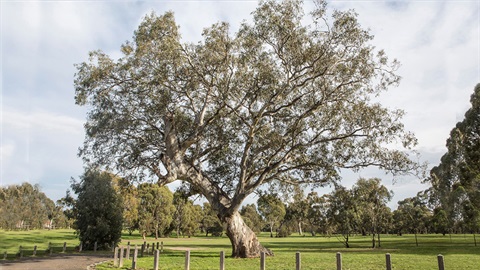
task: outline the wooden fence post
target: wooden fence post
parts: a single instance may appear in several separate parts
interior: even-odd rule
[[[79,248],[79,252],[82,252],[83,246],[82,240],[81,242],[80,240]]]
[[[49,251],[49,255],[52,255],[53,251],[53,247],[50,241],[49,243],[49,248],[48,246]]]
[[[265,252],[262,251],[260,254],[260,270],[265,270]]]
[[[145,244],[142,244],[141,247],[140,252],[140,256],[143,257],[144,255]]]
[[[444,259],[443,255],[439,254],[437,257],[439,270],[445,270],[444,263]]]
[[[155,250],[154,257],[154,270],[158,270],[159,268],[159,257],[160,253],[159,250]]]
[[[19,248],[19,255],[21,259],[23,256],[23,249],[21,245]]]
[[[97,250],[98,245],[97,240],[94,244],[94,252],[98,251]]]
[[[66,251],[66,247],[67,243],[65,242],[64,241],[62,252],[65,253]]]
[[[190,250],[187,250],[185,253],[185,270],[190,270]]]
[[[342,257],[340,252],[337,252],[336,257],[337,270],[342,270]]]
[[[137,245],[135,245],[134,254],[133,253],[132,264],[132,269],[136,269],[137,259],[138,253],[138,249]]]
[[[113,262],[114,267],[117,267],[118,265],[118,259],[119,247],[115,247],[114,251],[114,255]]]
[[[388,253],[386,253],[386,270],[392,270],[391,257],[392,256]]]
[[[3,260],[6,260],[7,258],[7,251],[4,252]]]
[[[225,268],[225,256],[224,251],[221,251],[220,254],[220,270],[224,270]]]
[[[163,241],[161,241],[161,251],[163,254],[163,249],[164,245]]]
[[[150,245],[148,242],[146,249],[146,253],[149,254],[150,252],[149,248],[150,250]]]
[[[302,269],[301,268],[301,255],[299,251],[297,251],[296,254],[296,265],[295,269],[298,270]]]
[[[32,256],[36,256],[37,249],[37,245],[35,245],[33,251]]]
[[[126,252],[125,256],[126,260],[129,260],[130,258],[130,243],[129,241],[126,248]]]
[[[124,247],[120,247],[119,263],[119,266],[120,268],[123,267],[124,255]]]
[[[159,242],[156,242],[156,249],[159,249]]]

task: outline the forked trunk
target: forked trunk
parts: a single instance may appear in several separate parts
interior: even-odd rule
[[[222,220],[227,224],[227,228],[226,233],[230,240],[232,245],[232,257],[237,258],[249,258],[260,257],[260,253],[264,251],[267,256],[273,256],[273,252],[266,248],[261,245],[256,235],[245,223],[243,219],[239,213],[236,212],[230,216],[223,217]]]

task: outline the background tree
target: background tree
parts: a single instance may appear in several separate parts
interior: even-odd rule
[[[255,204],[246,204],[248,205],[244,205],[240,211],[240,213],[245,221],[245,222],[249,228],[250,227],[255,233],[260,233],[264,225],[263,219],[257,210],[257,208]]]
[[[253,14],[252,23],[243,22],[235,35],[227,23],[217,23],[203,31],[203,41],[193,44],[181,43],[179,30],[172,13],[147,15],[134,33],[133,40],[122,45],[122,57],[115,61],[101,51],[90,52],[90,61],[79,64],[75,76],[76,103],[90,107],[85,125],[86,137],[80,153],[86,161],[118,170],[119,174],[140,179],[155,177],[161,185],[180,180],[188,182],[193,190],[204,195],[226,228],[226,233],[232,243],[232,257],[256,257],[262,251],[273,254],[260,245],[254,232],[248,228],[238,212],[245,198],[263,185],[278,182],[285,184],[313,184],[317,186],[339,180],[339,169],[358,169],[369,166],[376,166],[394,174],[411,172],[419,167],[407,152],[385,146],[393,142],[408,150],[417,143],[415,137],[405,130],[401,121],[403,111],[386,109],[370,99],[400,82],[396,72],[398,61],[389,61],[383,50],[377,50],[371,45],[372,35],[360,26],[353,11],[328,13],[325,1],[315,1],[316,8],[310,13],[303,12],[301,1],[282,1],[267,0],[261,2]]]
[[[338,185],[328,196],[329,205],[330,205],[328,216],[334,231],[337,235],[340,234],[342,238],[338,237],[338,238],[346,248],[350,248],[349,238],[351,234],[355,232],[356,215],[355,214],[355,204],[352,192],[346,188],[342,186]]]
[[[173,194],[167,187],[149,183],[143,183],[138,186],[139,210],[138,209],[139,226],[141,231],[145,234],[153,234],[157,240],[157,238],[164,235],[164,233],[173,221],[173,214],[175,210],[173,203]]]
[[[286,211],[287,212],[286,216],[294,223],[297,231],[299,235],[303,235],[303,226],[306,221],[309,207],[308,202],[305,196],[304,191],[300,186],[294,186],[293,192],[288,192],[289,195],[287,201],[289,201]]]
[[[207,237],[210,232],[213,236],[221,236],[223,233],[223,227],[216,213],[208,202],[204,202],[203,204],[202,211],[202,229]]]
[[[449,232],[451,232],[451,227],[450,229],[448,217],[446,211],[441,208],[435,208],[433,212],[432,221],[431,219],[433,230],[437,233],[441,233],[444,235]]]
[[[114,176],[107,172],[103,172],[93,169],[88,169],[80,178],[78,182],[72,179],[71,187],[77,197],[74,207],[75,220],[74,224],[84,248],[92,250],[95,242],[98,242],[98,248],[103,248],[108,249],[112,243],[116,244],[120,241],[123,222],[123,210],[122,199],[113,187],[113,182]]]
[[[325,235],[331,233],[331,228],[328,213],[329,215],[330,204],[327,193],[326,195],[318,196],[318,192],[312,192],[307,195],[308,208],[307,217],[307,221],[309,225],[311,234],[314,237],[318,231]]]
[[[123,223],[124,221],[123,228],[127,230],[131,236],[133,232],[139,228],[139,219],[138,214],[139,206],[138,191],[136,187],[127,180],[117,176],[114,180],[114,187],[117,193],[122,197],[123,201]]]
[[[0,228],[9,230],[16,229],[38,229],[42,228],[46,222],[54,222],[58,213],[55,203],[42,192],[39,185],[32,185],[26,182],[19,185],[12,185],[5,187],[0,187]]]
[[[394,224],[401,224],[402,226],[396,229],[401,232],[404,231],[415,234],[415,240],[418,247],[418,241],[417,234],[420,232],[428,233],[427,227],[431,218],[431,213],[427,206],[426,197],[419,193],[417,196],[409,198],[403,200],[398,202],[398,208],[394,212]]]
[[[469,227],[468,231],[477,232],[480,228],[480,224],[478,223],[480,210],[480,103],[480,84],[477,84],[470,99],[471,107],[465,114],[465,118],[452,129],[446,143],[447,151],[442,157],[439,165],[431,169],[429,180],[432,186],[429,192],[432,201],[437,209],[437,213],[446,213],[451,227]]]
[[[360,178],[352,188],[353,199],[355,210],[357,216],[358,228],[364,236],[368,231],[372,236],[372,248],[376,248],[376,243],[375,238],[378,234],[379,247],[380,245],[380,229],[382,225],[386,220],[389,214],[390,210],[387,206],[387,203],[393,198],[393,192],[389,191],[386,187],[381,184],[381,179],[375,178],[368,179]]]
[[[60,208],[63,213],[65,217],[66,227],[70,228],[70,227],[74,226],[75,219],[76,217],[74,205],[75,205],[76,200],[71,194],[70,190],[67,190],[66,193],[65,197],[63,197],[56,202],[58,207]]]
[[[286,209],[285,205],[281,199],[277,195],[273,193],[263,193],[259,192],[259,197],[257,201],[258,211],[262,216],[270,231],[270,237],[273,237],[273,231],[277,231],[276,229],[279,227],[284,218],[286,213]]]
[[[192,201],[182,192],[178,190],[173,194],[173,203],[175,210],[173,214],[173,218],[172,225],[176,232],[177,237],[181,236],[193,236],[195,232],[199,227],[199,223],[201,222],[202,214],[202,210],[200,206],[195,206]]]

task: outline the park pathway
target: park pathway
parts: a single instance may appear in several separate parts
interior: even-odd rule
[[[111,260],[111,255],[104,255],[82,254],[74,255],[71,254],[67,255],[57,255],[46,257],[32,257],[14,260],[10,260],[6,261],[0,260],[0,270],[51,270],[55,269],[62,270],[86,270],[90,266],[100,262]],[[93,267],[88,269],[94,269]]]

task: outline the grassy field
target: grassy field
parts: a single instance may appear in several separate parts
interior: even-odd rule
[[[44,256],[46,253],[50,242],[54,253],[58,253],[63,252],[63,246],[66,241],[66,253],[75,252],[75,247],[79,245],[79,241],[77,236],[73,230],[63,229],[58,230],[40,230],[18,231],[8,231],[0,230],[0,259],[3,259],[3,255],[6,251],[9,259],[14,259],[19,251],[20,246],[22,246],[24,257],[32,256],[34,247],[37,246],[36,256]]]
[[[415,246],[415,239],[413,235],[395,236],[382,235],[382,248],[373,249],[369,248],[371,244],[369,237],[356,236],[351,238],[351,248],[345,249],[336,237],[308,237],[294,236],[286,238],[271,238],[266,235],[260,235],[260,241],[275,252],[275,256],[266,258],[266,269],[295,269],[295,255],[297,251],[301,252],[302,269],[336,269],[335,257],[337,252],[341,252],[343,260],[343,269],[367,270],[385,269],[385,253],[391,253],[393,269],[437,269],[437,254],[444,255],[446,269],[480,269],[480,246],[474,246],[473,235],[418,235],[419,246]],[[184,263],[185,250],[191,250],[191,262],[190,269],[219,269],[219,251],[224,251],[227,256],[231,251],[230,243],[227,237],[216,238],[212,237],[195,237],[193,238],[164,238],[156,240],[152,238],[147,238],[148,243],[164,242],[164,251],[160,257],[160,269],[183,269]],[[79,243],[72,230],[65,230],[45,231],[0,231],[0,259],[5,251],[12,254],[17,252],[20,245],[29,250],[33,250],[34,245],[38,246],[39,254],[46,249],[51,241],[58,253],[62,250],[63,242],[67,242],[67,252],[74,252],[73,248]],[[259,269],[259,259],[234,259],[226,257],[225,264],[225,269]],[[146,256],[138,259],[138,269],[153,269],[153,255]],[[138,234],[131,235],[124,234],[122,244],[140,245],[144,242]],[[97,270],[116,269],[111,262],[97,266]],[[123,269],[128,269],[131,265],[131,260],[125,260]]]
[[[337,252],[342,252],[343,269],[369,270],[380,269],[385,269],[385,254],[390,252],[394,269],[437,269],[437,254],[444,255],[446,269],[480,269],[480,247],[474,247],[473,235],[418,235],[419,246],[415,246],[415,239],[413,235],[395,236],[382,235],[382,248],[370,249],[371,238],[358,236],[351,238],[351,248],[344,248],[336,237],[307,237],[294,236],[286,238],[271,238],[266,235],[261,235],[260,241],[275,252],[275,256],[266,258],[266,269],[295,269],[295,254],[298,250],[301,254],[302,269],[336,269],[336,262],[335,257]],[[160,258],[160,269],[183,269],[185,259],[185,250],[189,249],[191,253],[191,262],[190,269],[219,269],[219,252],[224,251],[227,256],[231,251],[230,242],[226,237],[218,238],[194,237],[196,238],[179,238],[147,239],[147,242],[152,243],[163,241],[165,249]],[[259,259],[239,259],[225,258],[225,269],[259,269]],[[138,269],[153,269],[153,257],[150,255],[139,259],[138,264]],[[123,245],[130,241],[132,245],[140,245],[144,242],[135,235],[131,237],[124,236]],[[112,263],[107,263],[97,267],[97,269],[114,269]],[[123,269],[128,269],[131,265],[131,260],[125,260]]]

